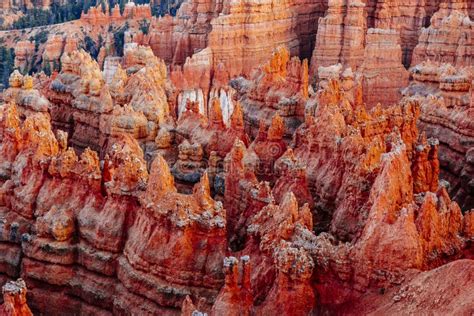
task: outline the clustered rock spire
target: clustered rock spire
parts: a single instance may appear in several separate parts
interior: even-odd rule
[[[0,281],[4,284],[1,315],[61,314],[264,315],[305,315],[321,313],[366,314],[470,313],[473,308],[473,277],[474,200],[473,195],[474,87],[470,33],[472,9],[465,0],[407,2],[342,0],[185,1],[175,16],[151,17],[149,5],[127,4],[122,15],[116,6],[108,14],[95,7],[70,24],[72,30],[82,27],[84,32],[73,38],[52,32],[38,50],[29,40],[18,43],[15,70],[0,103]],[[107,34],[96,59],[79,47],[85,34]],[[55,70],[50,74],[23,75],[34,55]],[[115,56],[114,37],[107,29],[118,31],[126,20],[131,23],[124,33],[123,56]],[[148,31],[138,30],[139,18],[150,21]]]

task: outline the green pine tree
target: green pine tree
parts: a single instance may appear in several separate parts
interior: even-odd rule
[[[52,74],[51,66],[49,60],[45,60],[43,68],[44,73],[49,76]]]

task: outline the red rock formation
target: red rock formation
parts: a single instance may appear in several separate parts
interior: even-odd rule
[[[440,18],[433,15],[440,5],[438,0],[427,3],[416,1],[402,3],[395,1],[366,1],[360,2],[343,0],[345,1],[330,1],[327,14],[319,23],[315,49],[313,55],[310,74],[317,75],[319,66],[325,67],[340,63],[345,67],[351,67],[355,72],[364,59],[364,40],[367,28],[390,29],[396,30],[400,35],[399,45],[400,43],[402,54],[401,61],[407,68],[411,63],[413,51],[418,42],[420,30],[427,25],[431,16],[435,21]],[[466,4],[457,4],[449,5],[445,2],[440,7],[450,7],[437,15],[443,17],[448,16],[451,7],[459,9],[466,8]]]
[[[149,34],[145,36],[138,34],[134,34],[134,40],[141,44],[149,44],[157,56],[164,59],[168,63],[183,65],[187,58],[207,47],[211,48],[213,56],[213,70],[222,63],[231,76],[241,75],[249,75],[252,69],[266,61],[271,52],[280,45],[288,46],[292,52],[307,58],[311,54],[314,38],[317,28],[317,18],[323,15],[326,3],[318,0],[294,0],[275,3],[269,0],[259,3],[223,3],[219,1],[208,1],[188,0],[182,4],[175,18],[169,16],[152,21]],[[267,36],[266,47],[262,47],[261,36]],[[274,27],[277,20],[278,27]],[[269,39],[267,34],[272,34]]]
[[[221,264],[225,249],[225,214],[221,203],[215,202],[210,198],[209,185],[205,176],[195,187],[193,194],[187,196],[176,193],[172,176],[165,161],[162,157],[158,156],[153,163],[147,190],[141,201],[145,207],[138,212],[137,217],[129,232],[129,236],[124,249],[125,257],[120,260],[118,274],[119,278],[128,289],[155,301],[161,305],[179,307],[185,296],[190,294],[196,297],[203,296],[210,300],[215,296],[222,283],[223,279]],[[139,284],[147,284],[152,285],[154,283],[163,284],[157,292],[153,286],[143,288]],[[169,287],[173,288],[173,296],[169,297]],[[156,226],[159,222],[167,224]],[[196,278],[196,273],[202,274]]]
[[[367,1],[368,21],[369,27],[385,29],[394,29],[398,31],[400,35],[400,43],[402,50],[402,62],[407,68],[410,64],[413,50],[418,43],[419,31],[428,24],[430,19],[433,15],[440,5],[440,0],[426,2],[418,1],[401,2],[397,1]]]
[[[63,53],[70,53],[78,49],[78,38],[76,37],[70,36],[72,37],[66,37],[65,42]]]
[[[20,244],[22,234],[29,231],[33,223],[36,201],[45,178],[44,173],[51,158],[58,153],[58,144],[52,132],[48,115],[41,113],[31,114],[21,125],[16,106],[9,104],[2,116],[2,123],[4,139],[1,150],[2,158],[2,186],[0,190],[1,201],[0,206],[0,212],[2,219],[0,246],[5,255],[2,259],[1,272],[12,278],[18,277],[21,257],[21,249]]]
[[[271,61],[257,69],[249,80],[241,78],[232,81],[231,85],[237,89],[245,113],[246,129],[250,136],[256,137],[260,121],[263,121],[265,125],[269,126],[276,111],[282,117],[285,124],[287,134],[284,136],[291,137],[292,133],[301,122],[304,116],[305,104],[308,98],[308,64],[307,60],[301,61],[295,57],[290,59],[289,50],[281,46],[272,54]]]
[[[71,148],[67,149],[66,136],[58,131],[59,143],[52,133],[47,116],[39,113],[30,115],[21,125],[13,105],[1,117],[9,130],[2,130],[3,136],[16,131],[18,138],[5,137],[2,143],[2,154],[15,155],[11,167],[5,166],[7,181],[2,185],[1,214],[5,221],[2,227],[2,253],[11,256],[9,265],[2,265],[2,272],[14,277],[18,272],[19,251],[23,251],[22,274],[31,285],[31,305],[45,312],[56,314],[60,310],[53,304],[47,307],[43,303],[46,296],[69,302],[65,310],[72,313],[79,310],[101,313],[115,309],[133,310],[129,296],[138,295],[147,298],[143,308],[172,314],[186,294],[208,297],[207,305],[211,304],[223,282],[221,264],[225,249],[225,214],[221,204],[210,197],[210,189],[207,175],[196,186],[191,196],[177,194],[171,174],[164,160],[159,156],[155,159],[149,179],[143,152],[131,136],[116,137],[115,143],[108,148],[102,168],[97,153],[86,148],[79,159]],[[161,277],[163,286],[161,291],[146,291],[135,287],[147,280],[157,282]],[[168,236],[149,229],[150,235],[143,235],[143,226],[169,222],[161,227],[169,231]],[[175,279],[169,278],[170,271],[176,271],[177,261],[181,263],[181,273],[177,273]],[[208,238],[207,246],[197,253],[195,245],[201,244],[204,238]],[[188,262],[183,261],[183,250],[188,247]],[[168,238],[168,243],[157,242],[156,236]],[[173,299],[169,294],[170,286],[175,287]],[[202,277],[194,278],[195,271],[202,271]],[[22,233],[22,248],[17,247]],[[164,247],[155,251],[149,252],[154,247]],[[159,253],[158,257],[148,254]]]
[[[101,25],[108,24],[109,20],[107,15],[102,11],[102,8],[96,7],[91,7],[86,14],[86,12],[82,12],[80,20],[91,25]]]
[[[436,143],[428,146],[422,137],[420,145],[416,146],[417,132],[415,123],[418,115],[417,106],[408,103],[399,108],[389,108],[383,115],[378,108],[371,114],[361,110],[352,111],[334,90],[338,85],[331,84],[321,96],[314,121],[309,119],[295,142],[295,157],[307,165],[310,184],[316,191],[325,187],[321,193],[316,193],[316,220],[323,220],[319,225],[324,224],[324,212],[335,200],[335,210],[330,216],[332,237],[325,233],[315,237],[307,244],[309,235],[297,243],[311,253],[320,270],[315,273],[318,280],[315,285],[322,304],[347,300],[355,293],[342,289],[344,284],[353,284],[355,291],[372,286],[387,286],[388,279],[402,278],[398,269],[428,269],[445,263],[443,256],[431,256],[434,252],[452,256],[461,256],[463,223],[467,223],[468,217],[464,219],[458,205],[451,201],[444,188],[438,189],[436,184],[437,160],[430,157],[430,152],[436,152]],[[384,128],[380,118],[393,116],[387,122],[395,123],[397,116],[406,121],[396,123],[399,127]],[[349,153],[361,146],[367,146],[362,155],[349,157]],[[350,242],[339,244],[333,239],[342,240],[351,235],[350,231],[355,232],[355,238]],[[361,160],[350,168],[343,167],[345,161],[355,162],[355,157]],[[383,130],[391,130],[396,132],[384,135],[378,145],[377,140]],[[354,189],[355,183],[364,183],[364,190]],[[340,150],[345,153],[339,159],[335,153]],[[330,124],[322,122],[332,122],[335,129],[327,130]],[[342,177],[337,175],[340,170],[346,170]],[[352,130],[355,126],[361,129],[359,133]],[[331,102],[332,106],[324,106],[324,102]],[[378,275],[376,271],[383,271],[384,276]],[[317,156],[326,158],[317,162]],[[352,132],[344,134],[347,127]],[[420,192],[425,190],[434,190],[434,192]],[[349,210],[356,205],[357,210]],[[341,182],[342,187],[335,187]],[[317,131],[317,135],[309,136]]]
[[[178,155],[178,159],[173,166],[172,171],[173,175],[179,182],[190,183],[197,183],[203,174],[206,166],[203,160],[203,150],[201,144],[191,144],[185,139],[178,147],[179,154]]]
[[[310,280],[314,263],[308,252],[293,242],[300,234],[309,232],[312,228],[312,219],[310,211],[306,205],[298,209],[297,201],[293,194],[289,192],[279,206],[271,204],[265,207],[253,217],[249,230],[251,237],[242,252],[249,254],[252,264],[259,267],[258,271],[253,269],[250,276],[253,287],[253,295],[256,300],[264,300],[261,304],[255,308],[256,313],[266,314],[274,312],[285,314],[306,314],[311,312],[315,306],[315,297],[310,284]]]
[[[314,50],[316,35],[318,28],[319,18],[324,16],[328,6],[327,1],[309,0],[294,0],[293,3],[293,7],[297,14],[296,23],[296,31],[299,42],[299,46],[300,58],[305,59],[310,59]]]
[[[211,102],[212,106],[209,115],[209,121],[205,116],[200,113],[198,102],[187,101],[187,110],[183,112],[177,122],[175,131],[171,132],[164,127],[163,134],[155,140],[163,149],[171,147],[171,142],[174,141],[179,152],[177,161],[173,160],[166,160],[173,166],[172,171],[178,181],[179,187],[181,192],[190,191],[194,183],[198,182],[200,177],[203,173],[205,168],[210,167],[209,174],[211,181],[211,186],[215,190],[219,191],[219,179],[216,183],[216,176],[224,171],[223,161],[227,154],[230,152],[235,141],[239,140],[248,145],[249,141],[243,125],[243,114],[239,103],[237,101],[235,109],[230,118],[229,127],[224,124],[221,106],[219,100],[214,98]],[[173,155],[166,154],[171,158]],[[163,146],[162,142],[168,145]]]
[[[286,145],[283,140],[283,136],[285,132],[284,120],[277,114],[273,117],[271,125],[267,128],[262,120],[257,137],[251,145],[250,144],[249,150],[253,151],[258,159],[256,167],[256,173],[259,178],[269,181],[273,180],[274,171],[273,169],[276,161],[283,155],[286,150]]]
[[[474,126],[469,122],[473,114],[470,93],[471,85],[471,76],[469,71],[463,68],[457,69],[447,63],[440,66],[433,62],[424,62],[411,69],[413,80],[403,93],[420,101],[422,113],[420,119],[419,126],[429,137],[436,137],[439,141],[439,156],[442,179],[448,181],[447,189],[463,210],[469,210],[474,206],[474,202],[470,193],[471,181],[473,170],[471,159],[471,146],[468,144],[472,143]]]
[[[105,81],[96,62],[86,53],[82,51],[64,54],[62,60],[63,66],[61,72],[51,84],[51,88],[47,93],[52,104],[51,109],[52,116],[55,127],[68,131],[71,135],[71,142],[78,148],[82,149],[88,146],[99,151],[106,147],[110,138],[122,133],[130,134],[141,143],[149,145],[152,151],[160,124],[166,123],[170,118],[170,112],[167,99],[166,68],[162,61],[154,56],[149,48],[135,46],[126,49],[123,63],[130,75],[119,66],[108,75],[109,84]]]
[[[151,8],[149,4],[137,5],[133,2],[128,2],[125,6],[122,14],[120,13],[120,9],[117,3],[109,13],[108,9],[104,12],[101,6],[93,7],[89,8],[88,12],[82,12],[80,19],[82,22],[90,25],[94,27],[115,23],[121,22],[130,19],[134,19],[139,20],[148,19],[152,18]]]
[[[210,21],[217,16],[223,11],[223,4],[218,1],[207,1],[187,0],[181,6],[175,17],[167,16],[160,18],[152,19],[150,29],[147,35],[139,33],[133,34],[134,38],[133,40],[141,44],[148,44],[153,50],[155,54],[167,62],[177,65],[183,65],[187,57],[191,57],[194,53],[208,47],[208,36],[211,29]]]
[[[12,281],[7,283],[2,287],[3,297],[4,304],[0,307],[0,314],[7,316],[31,316],[33,315],[27,304],[26,299],[26,293],[27,291],[25,282],[21,278],[16,281]]]
[[[134,110],[143,112],[150,124],[149,139],[153,140],[156,136],[158,125],[167,122],[170,116],[170,111],[167,99],[166,83],[167,77],[167,73],[166,66],[163,61],[154,56],[149,48],[142,47],[138,47],[131,52],[127,50],[124,67],[135,75],[130,76],[124,85],[124,100],[132,106]],[[133,55],[135,57],[129,58]]]
[[[50,78],[23,76],[17,71],[10,78],[11,87],[2,94],[7,104],[0,107],[0,281],[23,277],[29,286],[29,305],[43,314],[139,314],[282,315],[322,313],[419,313],[419,306],[427,306],[425,312],[446,313],[443,304],[461,313],[472,310],[470,261],[457,259],[472,258],[473,218],[471,207],[472,158],[470,146],[473,90],[471,68],[424,63],[412,69],[413,83],[403,92],[409,97],[398,104],[398,89],[408,81],[402,65],[402,47],[410,47],[417,22],[433,13],[437,4],[379,2],[330,4],[331,11],[319,26],[327,31],[317,39],[329,39],[339,50],[337,64],[318,68],[316,91],[309,87],[308,62],[289,57],[291,51],[307,55],[312,42],[306,42],[318,24],[307,25],[324,4],[308,0],[232,2],[187,0],[176,18],[153,19],[149,35],[134,31],[137,21],[130,19],[131,31],[125,35],[124,57],[111,57],[105,46],[101,54],[105,72],[86,52],[73,50],[81,38],[63,43],[62,71]],[[79,20],[76,25],[99,32],[122,25],[124,18],[117,9],[102,15],[95,9],[97,28]],[[369,24],[397,30],[369,29],[364,61],[361,56],[365,25],[364,10],[369,13]],[[454,1],[433,16],[433,28],[444,20],[439,17],[460,10]],[[251,71],[275,45],[287,43],[291,47],[276,49],[269,62]],[[147,16],[139,7],[129,4],[126,15]],[[168,55],[170,67],[153,55],[153,50]],[[262,34],[273,35],[262,47]],[[339,31],[337,38],[331,37],[331,27]],[[151,49],[136,43],[154,43]],[[452,182],[440,181],[439,172]],[[230,80],[239,73],[248,76]],[[438,276],[444,273],[453,283]]]
[[[439,253],[452,254],[460,250],[462,242],[458,235],[462,226],[462,215],[458,205],[451,202],[445,190],[441,189],[437,194],[427,192],[421,199],[421,203],[413,200],[413,184],[408,177],[410,172],[402,168],[409,166],[405,149],[402,147],[398,147],[382,157],[381,172],[375,181],[368,200],[372,205],[369,211],[366,225],[355,247],[356,260],[361,264],[356,266],[355,275],[365,282],[381,282],[373,276],[375,266],[381,269],[394,273],[396,269],[425,268],[437,263],[442,259],[431,255],[435,250]],[[398,173],[399,177],[390,185],[383,184],[389,173],[394,173],[401,170],[405,173]],[[397,198],[388,210],[384,200],[388,196]],[[379,255],[390,253],[390,259],[385,255]]]
[[[106,139],[103,146],[106,146],[112,142],[108,140],[124,134],[130,135],[132,137],[142,143],[146,142],[148,134],[148,122],[146,116],[141,112],[136,111],[129,105],[127,104],[123,106],[116,106],[110,115],[105,115],[100,117],[99,128],[102,138]]]
[[[141,5],[137,5],[133,2],[129,2],[125,5],[123,14],[123,18],[126,19],[150,19],[151,17],[151,9],[150,5],[146,4]]]
[[[364,3],[359,1],[331,0],[329,4],[327,15],[320,19],[316,41],[316,43],[311,62],[311,76],[317,75],[319,67],[327,67],[341,62],[345,67],[350,67],[355,70],[361,65],[364,58],[364,51],[365,33],[367,28],[364,7]]]
[[[97,64],[88,54],[81,50],[66,54],[61,58],[62,68],[61,72],[51,84],[48,96],[52,106],[51,111],[53,123],[56,127],[66,131],[70,134],[71,142],[76,146],[80,148],[90,147],[99,150],[103,145],[103,141],[100,137],[99,123],[101,115],[105,115],[111,112],[113,108],[112,99],[108,88],[105,84],[104,80]]]
[[[422,313],[428,309],[436,313],[444,314],[449,313],[461,314],[465,313],[469,314],[472,309],[471,304],[458,304],[452,302],[470,302],[472,299],[472,282],[473,260],[459,260],[430,271],[423,272],[414,276],[408,276],[408,280],[402,285],[397,286],[387,292],[383,296],[378,293],[371,293],[367,294],[357,301],[346,305],[339,311],[342,313],[383,314],[412,313]]]
[[[37,112],[48,112],[50,105],[48,100],[38,90],[33,88],[34,80],[30,75],[22,76],[17,70],[12,73],[9,80],[10,88],[4,91],[3,98],[5,102],[11,102],[19,106],[18,108],[20,115],[23,119],[30,114]]]
[[[239,261],[234,257],[229,257],[224,259],[224,267],[226,275],[225,280],[225,284],[218,296],[215,303],[212,308],[211,315],[250,315],[253,302],[250,283],[251,265],[248,255],[241,258],[241,268],[239,274]]]
[[[252,69],[266,61],[271,52],[281,45],[285,46],[291,51],[292,55],[298,55],[309,57],[312,47],[311,43],[316,31],[317,24],[308,24],[308,16],[314,16],[316,21],[318,16],[322,15],[325,4],[321,1],[306,1],[290,1],[280,2],[266,1],[257,4],[251,3],[232,3],[224,7],[224,14],[218,16],[211,21],[212,30],[209,36],[209,42],[208,46],[212,49],[214,57],[214,66],[222,62],[232,78],[237,75],[249,75]],[[267,38],[263,46],[260,39],[263,33]],[[278,21],[278,27],[274,27],[274,21]],[[233,43],[242,43],[237,46]]]
[[[337,208],[339,198],[335,197],[340,193],[346,196],[340,200],[345,206],[340,206],[342,211],[353,205],[361,204],[361,199],[367,199],[367,194],[360,192],[356,194],[352,188],[352,181],[360,181],[360,178],[364,173],[370,183],[371,179],[370,172],[375,168],[372,164],[377,163],[380,156],[380,151],[384,147],[382,139],[376,140],[375,136],[382,131],[385,124],[392,124],[398,121],[397,126],[402,129],[402,136],[412,149],[416,138],[416,129],[415,124],[418,110],[411,104],[388,115],[404,117],[405,123],[384,116],[386,121],[376,123],[375,117],[382,115],[380,109],[375,110],[373,114],[368,116],[364,110],[347,110],[352,107],[344,98],[344,94],[339,94],[341,89],[337,82],[332,81],[327,90],[320,93],[315,121],[308,119],[306,124],[302,125],[296,133],[293,144],[295,157],[306,165],[309,185],[317,206],[326,209],[333,207]],[[347,140],[347,146],[354,142],[356,144],[362,141],[359,137],[369,137],[368,147],[362,152],[357,151],[349,159],[348,151],[342,156],[334,155],[335,152],[344,151],[344,139],[346,132],[347,124],[357,124],[361,130],[360,134],[351,141]],[[340,104],[344,112],[336,111],[324,104]],[[350,168],[342,167],[346,162],[358,167]],[[310,152],[319,152],[318,156],[312,156]],[[334,220],[338,221],[338,211],[334,215]],[[341,226],[345,226],[344,230],[349,229],[348,222]],[[354,122],[368,120],[368,122],[360,124]],[[316,126],[325,126],[324,131]],[[374,122],[370,124],[370,117],[374,118]],[[355,178],[350,180],[352,172]],[[353,161],[360,159],[360,164]],[[349,173],[342,175],[343,170]],[[357,169],[362,166],[362,170]],[[334,228],[339,225],[335,224]]]
[[[253,171],[255,157],[253,157],[248,153],[244,143],[240,141],[236,141],[231,151],[226,157],[225,161],[226,167],[225,171],[224,186],[225,190],[224,195],[224,203],[227,213],[227,228],[228,238],[231,239],[235,235],[243,235],[243,233],[236,233],[240,230],[245,227],[244,223],[239,219],[244,218],[244,213],[250,204],[252,194],[251,191],[258,183],[257,179]],[[239,200],[239,204],[234,202]],[[260,208],[264,206],[261,204]]]
[[[116,76],[120,76],[122,77],[117,79],[127,80],[127,76],[125,72],[123,72],[123,70],[121,66],[121,58],[119,57],[108,56],[104,58],[103,65],[103,71],[105,82],[109,85],[114,84],[118,84],[112,82],[118,71],[120,73]],[[123,89],[123,84],[119,87]],[[113,88],[115,87],[110,87]],[[123,95],[123,90],[122,93]]]
[[[129,70],[129,72],[133,73],[147,66],[151,66],[152,64],[156,64],[160,62],[160,60],[154,56],[153,52],[149,47],[141,46],[132,43],[128,44],[124,47],[123,68]]]
[[[208,116],[210,104],[209,96],[212,82],[211,81],[212,55],[210,54],[210,50],[208,48],[200,52],[187,59],[183,67],[175,67],[171,72],[170,77],[178,93],[177,100],[177,117],[180,117],[185,110],[187,101],[198,102],[199,106],[199,112],[204,115]]]
[[[183,300],[183,302],[181,312],[181,316],[192,316],[197,314],[199,315],[204,314],[206,314],[202,312],[194,305],[192,300],[189,295]],[[203,300],[200,300],[199,303],[203,303]]]
[[[272,193],[277,203],[281,202],[286,193],[291,192],[295,195],[299,205],[308,204],[312,209],[314,202],[309,190],[305,167],[301,164],[298,161],[295,157],[291,148],[289,148],[275,163],[275,169],[274,171],[278,178],[278,179],[273,188]]]
[[[470,19],[467,10],[467,3],[464,1],[443,2],[440,6],[440,10],[431,18],[431,24],[428,28],[422,29],[418,43],[413,52],[413,59],[411,65],[414,66],[428,59],[439,64],[444,63],[449,63],[456,67],[467,66],[472,66],[473,44],[471,38],[474,26],[474,22]]]
[[[228,127],[230,124],[230,119],[236,105],[234,100],[235,90],[229,86],[230,75],[223,64],[219,64],[217,68],[213,69],[212,58],[212,53],[209,47],[197,53],[191,58],[187,58],[184,66],[174,66],[171,71],[170,78],[175,89],[177,104],[175,109],[176,117],[180,118],[186,107],[188,100],[199,103],[199,112],[210,119],[215,106],[215,99],[219,99],[220,113],[222,111],[223,121]]]
[[[65,40],[62,35],[51,35],[48,39],[45,45],[44,51],[42,56],[43,64],[49,63],[50,69],[57,70],[60,62],[60,59],[63,53],[65,45]],[[71,51],[70,43],[68,49]]]
[[[473,210],[469,210],[471,211],[465,213],[464,216],[464,235],[468,240],[470,239],[471,241],[474,237],[474,212]]]
[[[2,144],[0,152],[2,156],[1,169],[2,179],[9,179],[11,175],[12,165],[17,154],[20,149],[20,141],[21,137],[19,129],[20,121],[18,112],[18,108],[14,105],[8,105],[4,110],[2,114],[1,121],[1,126]]]
[[[293,54],[299,54],[299,44],[295,33],[293,21],[296,19],[296,14],[290,9],[291,5],[289,1],[275,3],[272,1],[264,1],[258,4],[231,3],[225,7],[227,14],[218,17],[212,20],[212,30],[209,36],[209,45],[213,52],[216,61],[222,62],[232,77],[243,74],[249,74],[254,67],[265,62],[273,50],[281,43],[285,43]],[[243,41],[238,47],[225,43],[229,40],[239,39]],[[267,40],[264,46],[259,38],[262,34],[266,34]],[[278,20],[278,27],[273,27],[273,21]]]
[[[415,161],[412,168],[414,187],[414,194],[430,191],[433,192],[437,190],[438,186],[439,165],[438,156],[438,147],[439,143],[437,139],[431,139],[427,142],[425,135],[422,135],[421,141],[419,140],[413,157]]]
[[[319,67],[318,72],[318,77],[319,81],[317,85],[318,89],[326,89],[330,85],[332,80],[338,80],[342,89],[344,93],[345,98],[355,107],[359,107],[363,105],[363,94],[362,90],[361,77],[359,73],[354,74],[351,68],[342,69],[342,64],[332,65],[334,66],[323,67]],[[314,114],[311,110],[316,107],[314,103],[315,99],[314,98],[308,101],[307,107],[306,111],[310,114]]]
[[[365,50],[364,61],[360,68],[360,72],[363,78],[362,80],[363,98],[368,108],[372,108],[378,103],[383,103],[387,105],[397,104],[401,97],[400,90],[408,84],[408,73],[402,65],[402,54],[398,32],[393,30],[373,29],[369,29],[367,33],[367,42]]]

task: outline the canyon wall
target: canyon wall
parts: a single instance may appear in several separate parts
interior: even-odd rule
[[[232,77],[238,75],[249,75],[251,69],[265,62],[274,49],[281,45],[287,46],[293,54],[306,58],[311,55],[317,27],[317,18],[323,15],[326,5],[324,1],[316,0],[301,0],[281,1],[267,0],[256,3],[249,1],[226,3],[218,1],[208,1],[201,3],[194,0],[188,0],[182,4],[175,19],[169,16],[152,21],[148,34],[132,33],[132,40],[140,44],[150,45],[157,56],[163,59],[168,63],[183,65],[187,58],[207,47],[211,48],[213,70],[219,65],[223,64]]]
[[[411,72],[412,81],[404,91],[405,96],[418,98],[422,104],[422,111],[419,126],[427,135],[438,138],[440,142],[440,153],[441,177],[449,183],[449,191],[453,197],[461,206],[463,210],[468,210],[473,207],[472,183],[473,169],[471,161],[474,128],[470,122],[473,116],[472,101],[473,60],[474,56],[472,43],[473,23],[469,16],[467,9],[467,3],[463,1],[455,1],[447,3],[442,3],[439,10],[433,15],[430,26],[421,31],[419,42],[414,51]]]

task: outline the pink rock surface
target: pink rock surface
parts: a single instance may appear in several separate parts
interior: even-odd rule
[[[367,107],[371,108],[380,103],[388,105],[396,104],[401,98],[401,94],[400,90],[408,84],[408,73],[402,64],[402,53],[400,43],[399,33],[393,30],[375,29],[369,29],[367,33],[367,44],[365,50],[364,61],[359,70],[362,76],[363,99]]]

